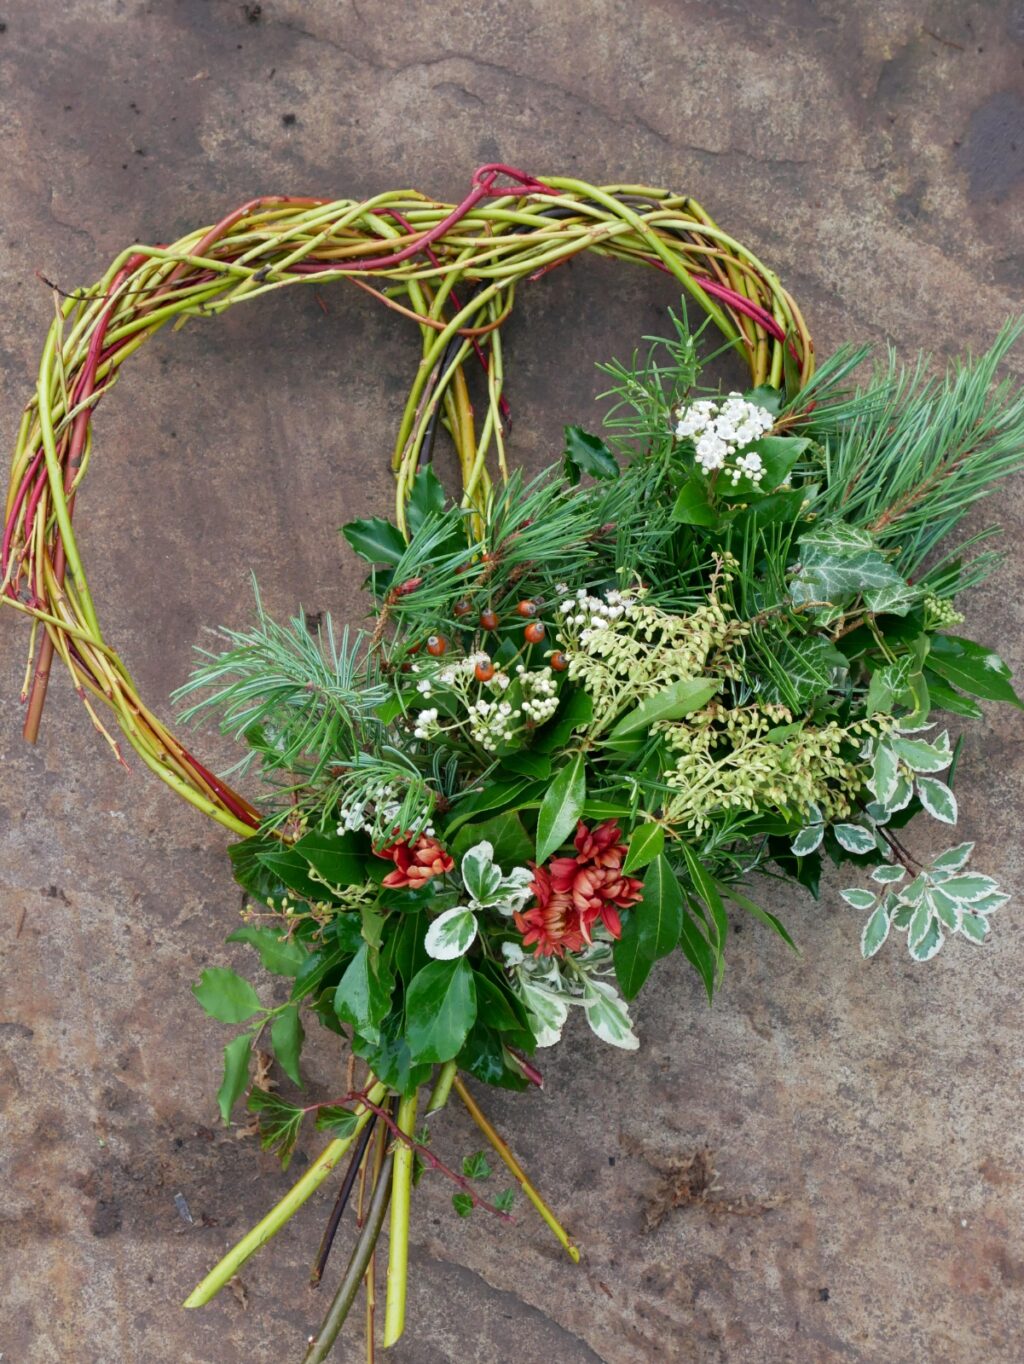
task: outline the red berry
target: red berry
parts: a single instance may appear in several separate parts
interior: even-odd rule
[[[491,660],[487,659],[486,661],[482,660],[477,663],[475,669],[475,675],[478,681],[483,682],[489,681],[494,677],[495,669]]]
[[[492,609],[488,608],[481,612],[479,619],[480,626],[487,631],[493,631],[497,630],[499,623],[499,617]]]
[[[469,614],[472,608],[471,602],[466,598],[461,598],[453,605],[453,613],[456,618]]]
[[[558,671],[563,671],[567,669],[569,660],[564,652],[556,651],[550,656],[549,663],[553,670]]]
[[[524,636],[528,643],[533,644],[539,643],[544,639],[546,632],[546,628],[542,622],[533,622],[525,627]]]
[[[446,652],[448,645],[446,638],[442,635],[431,635],[427,640],[426,646],[428,654],[436,657],[442,655]]]
[[[528,599],[519,602],[516,608],[516,613],[523,617],[531,617],[536,615],[538,608],[536,602]]]

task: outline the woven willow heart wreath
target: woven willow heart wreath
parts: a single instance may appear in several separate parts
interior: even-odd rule
[[[761,870],[817,891],[824,855],[868,878],[840,894],[866,917],[860,945],[871,956],[898,929],[915,961],[929,960],[952,935],[982,945],[1005,893],[968,865],[973,844],[956,844],[925,865],[903,843],[903,827],[920,810],[953,825],[955,748],[937,716],[980,716],[979,699],[1020,705],[999,655],[957,634],[955,598],[995,566],[978,534],[948,546],[965,512],[1024,460],[1024,404],[995,373],[1021,325],[1005,326],[989,354],[932,380],[889,364],[854,386],[867,352],[845,347],[818,368],[800,310],[772,273],[688,197],[637,186],[605,187],[484,166],[458,206],[401,190],[361,201],[263,197],[169,246],[131,246],[92,287],[61,296],[17,442],[5,515],[0,599],[32,619],[25,736],[36,739],[55,653],[119,758],[95,702],[105,702],[140,759],[189,802],[243,838],[230,851],[248,905],[230,941],[251,944],[265,970],[293,981],[285,1004],[265,1007],[253,985],[226,967],[207,969],[193,991],[208,1015],[243,1028],[227,1045],[219,1103],[225,1124],[246,1091],[264,1143],[288,1160],[307,1117],[332,1139],[289,1194],[217,1264],[186,1304],[205,1304],[352,1152],[311,1276],[319,1284],[347,1202],[359,1202],[358,1233],[337,1293],[304,1358],[325,1359],[363,1281],[373,1355],[376,1238],[389,1221],[385,1346],[404,1330],[411,1187],[425,1168],[453,1181],[455,1211],[509,1218],[519,1190],[575,1260],[580,1253],[468,1090],[466,1078],[520,1090],[542,1083],[536,1057],[576,1016],[610,1046],[639,1047],[628,1007],[658,959],[680,950],[710,997],[721,982],[730,913],[748,913],[792,946],[783,923],[747,895],[746,880]],[[351,282],[419,326],[423,352],[395,440],[396,518],[351,522],[344,535],[369,565],[376,626],[368,633],[258,619],[201,660],[184,692],[245,746],[268,791],[258,807],[201,764],[144,703],[100,627],[73,530],[75,505],[91,454],[91,416],[127,358],[154,332],[296,283]],[[567,426],[564,462],[530,483],[507,469],[502,328],[517,288],[586,250],[659,268],[684,300],[672,334],[626,363],[611,361],[603,436]],[[313,1017],[351,1041],[345,1092],[307,1106],[284,1097],[252,1055],[268,1041],[283,1075],[300,1087],[304,1021]],[[483,1151],[450,1168],[430,1148],[419,1107],[430,1117],[457,1093],[514,1185],[491,1194]],[[701,337],[709,324],[749,368],[750,388],[724,395],[701,386]],[[439,426],[456,448],[463,490],[450,502],[430,465]],[[477,426],[466,372],[476,367],[484,414]],[[694,336],[685,321],[687,305],[707,315]]]

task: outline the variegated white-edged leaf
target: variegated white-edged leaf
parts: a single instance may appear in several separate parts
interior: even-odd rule
[[[626,1050],[636,1050],[639,1046],[639,1040],[633,1031],[627,1007],[613,986],[606,982],[591,979],[586,981],[584,989],[584,1004],[589,1025],[597,1036],[610,1044]]]
[[[900,931],[907,931],[914,912],[914,907],[910,905],[901,904],[891,913],[891,919],[892,927]]]
[[[908,931],[909,944],[912,949],[926,937],[934,917],[932,906],[924,896],[917,906],[911,918]]]
[[[856,909],[862,911],[872,908],[876,901],[876,893],[862,888],[850,888],[839,891],[841,896],[847,904]]]
[[[970,911],[975,914],[986,915],[993,913],[1007,903],[1011,897],[1007,892],[996,891],[970,903]]]
[[[991,878],[977,873],[962,873],[950,877],[934,878],[942,887],[946,894],[962,902],[971,903],[981,900],[999,890],[998,884]]]
[[[493,845],[488,841],[484,840],[467,850],[463,857],[460,869],[463,881],[472,901],[479,905],[490,905],[498,895],[502,879],[501,871],[493,862]]]
[[[852,853],[862,854],[872,851],[876,848],[876,837],[871,831],[861,826],[850,824],[841,824],[833,826],[833,832],[837,840],[843,848]]]
[[[952,933],[958,932],[961,924],[962,911],[960,903],[944,893],[943,889],[939,886],[932,886],[926,893],[925,902],[930,904],[938,918],[945,928]]]
[[[908,944],[911,957],[918,962],[926,962],[936,955],[943,945],[944,937],[937,920],[933,918],[926,933],[916,944],[912,942]]]
[[[960,927],[961,935],[968,941],[974,944],[981,944],[985,941],[990,927],[986,919],[969,911],[963,914]]]
[[[919,777],[916,784],[918,797],[926,811],[940,821],[953,825],[957,822],[958,810],[956,798],[950,787],[934,778],[926,777]]]
[[[866,958],[873,956],[881,947],[888,937],[890,926],[890,917],[885,907],[880,905],[874,912],[867,921],[862,932],[861,941],[862,955]]]
[[[445,911],[432,921],[425,936],[424,944],[427,955],[439,960],[453,960],[464,955],[472,944],[477,934],[477,921],[471,910],[460,905]]]
[[[914,907],[919,904],[922,896],[929,883],[925,876],[920,875],[897,893],[900,902]]]
[[[975,846],[974,842],[965,842],[948,849],[936,858],[932,863],[932,870],[951,873],[960,871],[967,863]]]
[[[872,821],[877,825],[884,825],[888,823],[891,817],[891,811],[886,807],[875,801],[870,801],[864,806],[865,812]]]
[[[791,843],[791,852],[798,857],[806,856],[815,851],[820,846],[824,833],[824,824],[814,824],[801,829]]]
[[[871,878],[880,884],[893,884],[902,880],[906,873],[904,868],[897,864],[888,864],[876,867],[871,872]]]
[[[898,779],[894,793],[888,804],[889,813],[895,813],[905,808],[912,798],[914,789],[912,781],[905,774],[901,773]]]
[[[944,731],[934,743],[915,739],[895,738],[892,742],[893,749],[904,762],[916,773],[936,773],[948,768],[952,760],[952,755],[948,741],[948,734]]]
[[[878,744],[873,758],[871,779],[869,785],[880,804],[887,807],[896,789],[900,773],[898,756],[889,745],[883,742]]]
[[[907,735],[924,733],[934,729],[936,725],[936,721],[926,721],[912,725],[900,720],[897,725],[898,732],[902,735]]]
[[[532,984],[520,975],[520,994],[530,1015],[530,1022],[538,1047],[554,1046],[559,1040],[569,1012],[568,1006],[564,1000],[550,991]]]

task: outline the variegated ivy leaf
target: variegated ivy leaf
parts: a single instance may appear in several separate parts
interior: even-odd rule
[[[840,895],[849,905],[858,910],[863,911],[873,907],[876,900],[876,894],[869,890],[861,888],[848,888],[840,891]]]
[[[471,910],[460,905],[445,911],[432,921],[425,936],[424,946],[428,955],[439,960],[453,960],[465,954],[477,936],[477,921]]]
[[[530,1024],[538,1047],[554,1046],[559,1040],[569,1012],[568,1004],[563,998],[531,982],[520,973],[519,982],[519,993],[528,1011]]]
[[[847,823],[833,826],[833,832],[837,840],[844,849],[855,854],[864,854],[872,851],[877,847],[876,838],[873,832],[861,826]]]
[[[932,872],[946,872],[951,873],[960,871],[967,863],[975,846],[974,842],[965,842],[948,849],[936,858],[932,863]]]
[[[934,743],[919,739],[910,739],[899,737],[892,739],[892,747],[900,759],[916,773],[935,773],[947,769],[953,759],[947,731],[943,731]]]
[[[820,846],[824,833],[824,824],[812,824],[800,830],[791,843],[791,852],[798,857],[806,856],[815,851]]]
[[[639,1046],[639,1040],[633,1031],[627,1007],[613,986],[604,981],[588,979],[584,987],[584,1006],[590,1027],[601,1040],[625,1050],[636,1050]]]
[[[871,872],[871,878],[880,884],[892,884],[901,881],[906,873],[903,866],[896,864],[886,864],[874,868]]]
[[[485,908],[498,908],[507,914],[521,907],[528,897],[532,874],[528,868],[516,867],[506,876],[494,862],[493,845],[485,839],[472,847],[464,854],[461,865],[461,874],[470,898],[469,907],[474,910]]]
[[[957,822],[958,810],[956,798],[950,787],[943,782],[931,777],[919,777],[916,784],[918,797],[926,811],[940,821],[953,825]]]
[[[910,954],[915,961],[926,962],[936,955],[944,943],[944,936],[937,920],[932,918],[924,935],[916,942],[909,943]]]
[[[867,921],[862,932],[861,941],[862,955],[866,958],[873,956],[881,947],[887,939],[890,927],[890,915],[884,905],[879,905]]]

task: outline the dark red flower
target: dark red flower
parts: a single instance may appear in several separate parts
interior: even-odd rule
[[[382,885],[389,888],[407,888],[418,889],[434,876],[443,874],[454,869],[454,859],[442,847],[436,838],[423,834],[411,845],[404,840],[377,851],[377,855],[394,862],[396,869],[383,878]]]
[[[579,914],[570,895],[554,892],[550,875],[544,867],[531,864],[534,874],[531,886],[536,902],[528,911],[515,913],[514,920],[523,937],[523,947],[534,946],[536,956],[564,955],[564,951],[578,951],[584,946],[585,940],[580,924]]]
[[[536,867],[532,887],[538,905],[517,917],[517,925],[526,935],[525,925],[529,925],[530,937],[524,936],[524,946],[537,942],[536,955],[562,955],[563,950],[579,950],[568,938],[580,939],[579,947],[592,941],[592,928],[599,919],[613,938],[621,936],[621,923],[618,911],[638,902],[642,893],[642,881],[625,875],[621,871],[626,852],[617,822],[609,820],[591,830],[580,821],[574,842],[578,855],[553,858],[547,868]]]

